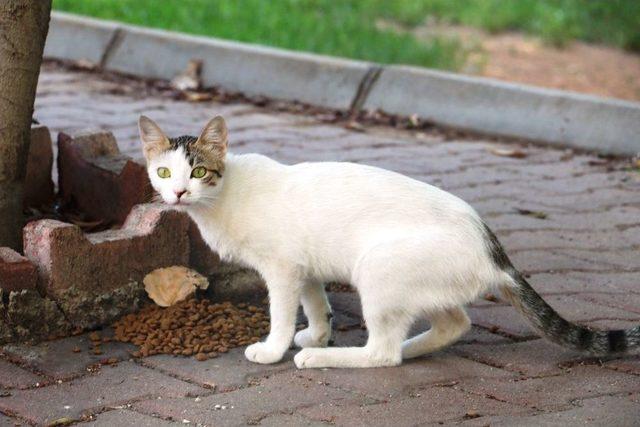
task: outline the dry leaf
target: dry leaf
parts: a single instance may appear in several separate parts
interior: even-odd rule
[[[190,102],[200,102],[209,101],[213,99],[213,95],[211,93],[203,92],[194,92],[188,91],[184,93],[184,95],[185,99]]]
[[[350,120],[343,126],[346,128],[350,130],[360,132],[364,132],[365,130],[363,125],[358,122],[354,120]]]
[[[492,154],[503,157],[520,158],[524,158],[528,156],[528,154],[522,150],[518,149],[505,149],[493,148],[489,150]]]
[[[173,88],[183,91],[188,90],[198,90],[201,86],[201,80],[202,60],[194,59],[190,59],[185,70],[173,78],[170,83]]]
[[[187,268],[182,266],[173,266],[171,267],[157,269],[146,275],[143,281],[147,293],[152,300],[158,305],[164,307],[170,306],[184,299],[195,292],[196,288],[205,289],[208,287],[208,280],[203,276],[193,270]]]
[[[548,215],[546,213],[539,211],[535,211],[524,209],[516,208],[517,212],[522,215],[529,216],[539,219],[547,219]]]

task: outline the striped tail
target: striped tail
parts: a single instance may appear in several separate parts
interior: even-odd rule
[[[603,356],[627,353],[640,348],[640,326],[624,330],[595,330],[568,321],[561,316],[536,292],[520,273],[513,266],[495,235],[488,227],[484,225],[485,233],[487,237],[490,254],[495,264],[503,271],[510,275],[516,286],[504,286],[501,290],[506,299],[522,314],[541,335],[553,342],[562,346],[595,356]]]

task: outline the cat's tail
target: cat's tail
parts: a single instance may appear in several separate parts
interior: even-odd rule
[[[501,288],[503,295],[531,324],[541,335],[555,343],[568,348],[596,356],[603,356],[628,353],[640,349],[640,326],[624,330],[595,330],[571,322],[565,319],[560,315],[533,289],[520,272],[515,269],[492,231],[485,225],[485,231],[491,256],[497,267],[506,273],[512,278],[513,282]]]

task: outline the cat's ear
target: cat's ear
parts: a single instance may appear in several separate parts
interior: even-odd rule
[[[224,158],[226,154],[228,142],[228,132],[225,121],[221,116],[216,116],[208,122],[202,131],[196,143],[199,146],[214,153],[220,159]]]
[[[146,159],[149,161],[154,157],[170,148],[170,144],[168,138],[156,123],[148,117],[141,115],[138,122],[140,137],[143,144],[143,151]]]

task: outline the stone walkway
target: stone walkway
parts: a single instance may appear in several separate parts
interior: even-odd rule
[[[279,365],[261,366],[244,361],[241,348],[207,362],[161,355],[135,361],[129,357],[132,346],[111,342],[103,344],[104,355],[92,355],[88,336],[78,336],[34,346],[5,346],[0,357],[0,426],[78,422],[102,426],[191,424],[212,426],[245,425],[279,426],[290,425],[411,425],[456,424],[479,426],[496,425],[583,425],[631,426],[640,423],[640,357],[603,361],[586,359],[539,339],[511,307],[490,297],[473,305],[469,310],[474,323],[473,330],[452,348],[396,368],[363,370],[296,370],[291,361],[292,353]],[[628,161],[606,161],[593,156],[548,148],[500,144],[480,139],[446,140],[442,136],[369,127],[364,133],[321,123],[312,117],[272,112],[247,104],[190,103],[155,97],[141,97],[135,87],[121,86],[91,74],[70,72],[46,65],[40,80],[35,116],[53,132],[96,126],[115,132],[124,152],[139,158],[136,119],[143,112],[159,122],[171,134],[196,133],[211,116],[221,113],[228,121],[233,152],[259,152],[288,163],[310,160],[340,160],[358,162],[389,168],[443,187],[470,202],[496,231],[517,267],[529,274],[533,285],[567,318],[597,327],[627,327],[640,322],[640,171],[632,170]],[[362,344],[367,334],[361,329],[357,294],[338,292],[330,294],[337,317],[336,345]],[[498,150],[521,149],[527,157],[513,158]]]

